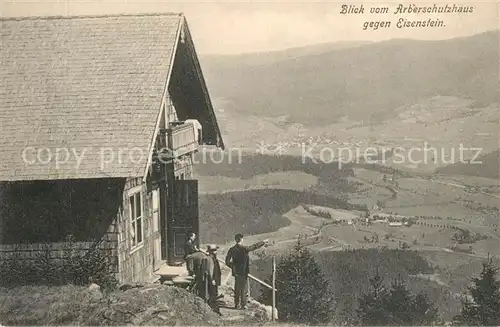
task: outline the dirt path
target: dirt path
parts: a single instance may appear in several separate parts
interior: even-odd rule
[[[329,246],[321,248],[316,251],[318,251],[323,252],[321,251],[336,250],[341,250],[344,248],[340,245],[332,245],[334,246]]]
[[[231,286],[222,285],[219,289],[219,292],[222,296],[219,307],[222,314],[221,319],[228,325],[232,325],[236,324],[241,325],[261,325],[269,320],[262,304],[250,298],[246,309],[244,310],[234,309],[234,293]]]

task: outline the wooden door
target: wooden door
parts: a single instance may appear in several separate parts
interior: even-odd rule
[[[173,180],[173,188],[171,193],[172,215],[169,220],[170,237],[168,239],[169,262],[172,263],[182,262],[184,255],[184,246],[188,232],[194,232],[197,236],[197,243],[199,246],[199,222],[198,199],[198,180]]]
[[[167,261],[167,249],[168,245],[167,243],[168,231],[167,229],[168,225],[167,218],[170,213],[169,209],[168,192],[167,183],[163,181],[159,183],[160,210],[159,214],[160,218],[161,244],[161,257],[163,261]]]
[[[162,259],[162,244],[161,221],[160,198],[160,190],[161,189],[157,188],[152,191],[152,211],[153,229],[152,233],[153,249],[153,262],[154,270],[158,270],[164,261]]]

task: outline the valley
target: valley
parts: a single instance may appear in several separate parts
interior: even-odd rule
[[[240,164],[204,164],[197,167],[201,185],[206,185],[201,196],[200,210],[202,241],[215,242],[221,246],[221,259],[232,244],[232,236],[237,232],[243,232],[247,245],[265,239],[272,241],[270,245],[253,253],[252,273],[259,278],[266,279],[269,273],[269,260],[272,255],[279,257],[289,251],[296,243],[298,239],[312,251],[333,283],[333,293],[339,296],[339,310],[348,310],[358,294],[367,289],[368,279],[382,263],[375,261],[372,266],[363,264],[351,258],[359,251],[376,251],[377,255],[391,257],[400,252],[416,255],[430,265],[431,270],[400,270],[412,290],[424,290],[438,306],[446,319],[456,315],[460,307],[460,294],[468,284],[470,276],[480,271],[482,261],[489,257],[500,259],[500,234],[498,230],[500,201],[492,195],[474,191],[496,185],[498,180],[466,176],[426,175],[374,165],[352,165],[340,170],[336,164],[301,164],[300,157],[287,155],[252,155],[244,158]],[[386,269],[404,264],[396,256]],[[335,256],[345,256],[350,263],[337,268],[340,259]],[[215,214],[220,219],[216,227],[208,223]],[[259,296],[260,288],[253,282],[252,287],[254,296]],[[242,191],[241,185],[251,185]],[[388,276],[395,276],[393,272],[387,272]],[[231,205],[223,199],[231,199]]]
[[[238,158],[217,163],[204,162],[195,167],[200,183],[201,240],[220,244],[223,254],[232,244],[232,234],[242,231],[248,244],[268,238],[272,244],[253,253],[253,274],[263,280],[269,276],[271,255],[279,257],[291,250],[298,240],[311,250],[331,284],[336,303],[336,315],[347,321],[360,294],[369,288],[369,277],[380,271],[390,280],[402,275],[412,290],[425,292],[438,306],[444,320],[449,319],[459,312],[461,297],[472,276],[481,270],[481,263],[488,257],[500,261],[500,162],[499,139],[500,106],[498,74],[490,69],[498,64],[498,30],[472,36],[437,42],[395,39],[383,42],[328,45],[266,53],[201,57],[230,157]],[[260,289],[254,284],[253,295],[257,297]],[[394,55],[405,60],[393,61]]]
[[[483,108],[471,108],[473,102],[457,97],[437,96],[415,104],[396,109],[393,117],[382,122],[352,121],[345,117],[342,121],[324,126],[305,126],[299,123],[288,122],[286,116],[274,119],[269,117],[245,116],[225,110],[220,115],[223,122],[223,131],[227,136],[229,146],[233,149],[241,149],[248,152],[282,155],[287,154],[307,157],[311,156],[318,160],[329,162],[339,161],[361,163],[361,158],[365,157],[365,161],[382,164],[400,169],[428,173],[451,165],[465,163],[469,160],[477,161],[498,149],[498,124],[500,116],[500,105],[495,103]],[[472,166],[470,174],[487,175],[482,177],[498,177],[498,170],[494,170],[494,162],[499,162],[492,157],[493,162],[485,172]],[[392,152],[392,156],[384,154]]]

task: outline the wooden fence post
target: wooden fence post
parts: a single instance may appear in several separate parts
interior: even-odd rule
[[[275,315],[274,315],[276,308],[276,293],[275,289],[276,279],[276,264],[275,257],[273,254],[272,265],[272,320],[274,323],[275,319]]]
[[[209,283],[208,276],[208,275],[205,271],[204,278],[205,282],[203,283],[205,284],[204,291],[205,292],[204,297],[205,302],[208,303],[209,301],[209,288],[208,281]]]
[[[251,294],[250,290],[251,292],[250,283],[250,278],[247,277],[247,298],[249,299],[251,298]],[[246,305],[248,304],[244,304],[242,305]]]

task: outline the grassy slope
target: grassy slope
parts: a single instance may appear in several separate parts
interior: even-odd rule
[[[256,176],[250,179],[244,179],[221,176],[198,176],[199,184],[199,193],[202,194],[221,193],[233,191],[238,191],[254,189],[273,188],[300,190],[307,189],[317,184],[318,178],[315,176],[298,171],[289,171],[287,172],[277,172]]]
[[[212,176],[223,176],[232,178],[251,179],[259,175],[269,174],[275,172],[280,172],[295,171],[304,173],[315,176],[319,179],[318,183],[314,189],[317,193],[333,197],[341,197],[344,193],[355,190],[345,177],[352,175],[352,170],[345,164],[340,170],[337,164],[333,163],[313,163],[307,160],[303,162],[301,157],[289,155],[275,156],[276,155],[244,154],[239,161],[235,156],[230,160],[226,160],[220,163],[213,163],[208,161],[200,163],[195,166],[195,171],[197,175]]]

